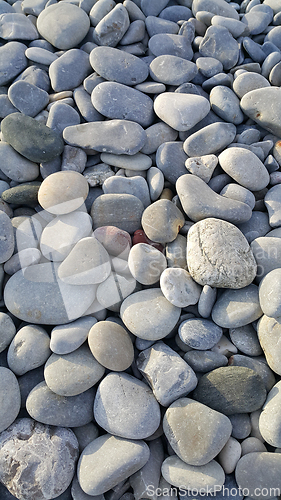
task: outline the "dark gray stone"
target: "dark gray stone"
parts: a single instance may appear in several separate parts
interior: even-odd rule
[[[25,408],[26,404],[26,400],[29,394],[34,387],[40,383],[44,381],[44,365],[29,371],[23,375],[19,377],[18,376],[18,381],[20,390],[21,398],[21,408]]]
[[[46,107],[49,102],[49,96],[47,92],[34,85],[22,80],[19,80],[11,85],[8,92],[8,96],[13,105],[22,113],[29,116],[34,117],[41,111]]]
[[[8,189],[2,193],[2,198],[6,203],[20,205],[25,205],[33,207],[38,204],[38,196],[37,198],[39,188],[41,183],[35,182],[33,183],[20,184],[12,188]]]
[[[258,43],[254,42],[251,38],[247,37],[243,37],[243,46],[246,51],[254,62],[261,63],[263,62],[265,58],[265,54]]]
[[[0,141],[0,156],[1,170],[11,179],[17,182],[21,182],[32,181],[38,177],[39,173],[39,169],[37,164],[29,161],[21,155],[16,152],[12,147],[3,141]],[[6,187],[9,188],[9,185]]]
[[[15,41],[11,41],[0,47],[0,85],[5,85],[15,78],[17,75],[27,67],[28,61],[25,55],[25,51],[27,48],[25,44]]]
[[[257,410],[261,408],[266,398],[266,389],[261,377],[252,370],[248,368],[237,366],[229,366],[216,369],[209,373],[202,376],[193,394],[194,398],[198,401],[226,415],[231,415],[237,413],[249,413]]]
[[[173,184],[176,182],[179,177],[186,174],[185,162],[188,157],[184,151],[183,146],[183,142],[176,141],[178,142],[169,141],[161,144],[157,150],[156,155],[156,164],[158,168],[162,171],[166,179]]]
[[[242,223],[237,226],[240,230],[245,236],[249,243],[250,243],[257,238],[265,236],[271,229],[269,222],[268,214],[264,212],[257,211],[253,211],[251,218],[246,222]]]
[[[166,6],[168,4],[169,0],[141,0],[141,8],[145,16],[158,16],[161,12]]]
[[[114,226],[127,232],[132,233],[141,227],[141,218],[144,208],[143,204],[137,197],[130,194],[103,194],[96,199],[93,204],[90,212],[94,222],[94,229],[104,226]]]
[[[192,17],[192,13],[190,9],[187,7],[180,5],[171,5],[173,6],[169,6],[162,10],[159,16],[162,20],[163,19],[169,20],[176,23],[181,20],[188,20]]]
[[[83,81],[91,72],[91,68],[88,54],[82,50],[78,49],[72,49],[67,51],[52,63],[49,68],[49,72],[52,88],[57,92],[68,90],[71,90],[79,86]],[[72,71],[74,67],[76,71]]]
[[[133,55],[126,53],[121,50],[116,49],[112,47],[106,47],[104,46],[95,48],[90,54],[90,62],[92,67],[99,75],[107,80],[114,81],[126,85],[135,85],[145,81],[148,75],[148,69],[146,64],[140,59]]]
[[[267,391],[270,391],[276,382],[275,375],[271,369],[266,362],[265,357],[258,357],[258,358],[250,356],[246,356],[239,354],[235,354],[229,358],[229,366],[240,366],[244,367],[249,368],[255,372],[260,376],[263,381]]]
[[[220,367],[228,365],[228,359],[226,356],[219,353],[207,350],[203,351],[192,350],[184,353],[184,359],[191,368],[196,372],[204,372],[202,373],[208,372]]]

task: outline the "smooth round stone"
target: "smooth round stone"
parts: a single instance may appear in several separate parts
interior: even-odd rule
[[[268,395],[262,410],[259,421],[259,428],[263,438],[268,443],[272,446],[276,447],[280,447],[281,439],[281,424],[280,401],[280,382],[277,382],[271,390]]]
[[[48,105],[49,101],[49,96],[47,92],[34,85],[27,82],[23,80],[18,81],[13,83],[9,88],[8,92],[8,96],[13,105],[22,113],[29,116],[34,117]]]
[[[251,423],[249,415],[239,413],[241,414],[237,414],[229,415],[228,419],[229,418],[232,424],[232,436],[237,439],[244,439],[248,437],[251,431]],[[242,451],[243,449],[243,442],[242,444]],[[242,453],[243,455],[243,450]]]
[[[52,329],[51,334],[50,349],[55,353],[61,355],[67,354],[74,351],[80,347],[86,340],[88,336],[90,330],[94,325],[97,321],[95,317],[85,316],[87,317],[80,318],[73,322],[69,323],[66,325],[59,325]]]
[[[269,500],[270,498],[274,498],[270,491],[278,491],[280,483],[279,468],[281,464],[281,456],[279,453],[261,452],[256,452],[252,453],[249,453],[243,456],[238,462],[236,467],[235,476],[238,485],[243,491],[244,487],[249,494],[248,497],[253,498],[257,500],[259,498],[257,492],[262,491],[267,492],[264,496],[264,500]]]
[[[272,236],[256,238],[251,244],[251,248],[258,265],[257,280],[259,283],[263,277],[271,271],[280,267],[279,265],[280,261],[281,249],[281,241],[279,237]]]
[[[30,161],[25,158],[19,154],[7,143],[1,140],[0,147],[0,153],[1,171],[11,179],[17,182],[22,182],[33,181],[38,177],[39,173],[39,168],[37,164]]]
[[[179,5],[172,5],[162,10],[159,16],[161,18],[173,21],[173,22],[177,22],[181,20],[188,20],[192,17],[191,10],[185,6]]]
[[[249,356],[258,356],[264,353],[263,352],[259,343],[256,331],[251,324],[249,324],[244,326],[236,328],[231,328],[229,332],[230,338],[233,344],[243,353]]]
[[[78,109],[80,113],[86,122],[97,121],[103,120],[102,116],[93,106],[91,102],[91,98],[87,91],[86,91],[82,85],[78,87],[73,91],[73,96]],[[84,80],[83,84],[85,82],[85,78]]]
[[[54,353],[50,356],[45,365],[44,374],[45,381],[51,391],[61,396],[75,396],[84,392],[94,386],[102,377],[105,371],[104,367],[96,360],[87,346],[83,345],[73,352],[63,355],[59,355]]]
[[[96,86],[91,95],[91,100],[93,105],[100,113],[108,118],[115,119],[125,119],[139,123],[141,126],[146,127],[152,124],[153,118],[153,102],[150,97],[126,85],[114,82],[103,82]]]
[[[13,255],[15,243],[14,233],[12,224],[10,219],[8,215],[2,211],[0,211],[0,232],[1,236],[0,243],[0,264],[6,262]]]
[[[268,81],[265,77],[260,74],[253,72],[244,72],[235,78],[233,84],[233,89],[234,91],[240,99],[249,92],[258,89],[262,88],[271,87]]]
[[[164,143],[160,145],[156,153],[156,164],[159,169],[163,172],[165,178],[170,182],[174,184],[178,178],[186,173],[185,163],[187,156],[183,149],[183,142],[177,141],[170,141]]]
[[[199,49],[201,56],[206,57],[213,57],[221,62],[224,68],[224,70],[228,70],[235,66],[238,60],[239,54],[239,47],[237,41],[233,38],[228,29],[222,26],[210,26],[206,31],[203,39],[200,44]]]
[[[125,299],[121,306],[120,312],[121,318],[125,325],[133,334],[142,339],[149,340],[158,340],[163,338],[170,333],[175,326],[179,318],[181,309],[171,304],[163,295],[159,288],[152,288],[134,293]]]
[[[82,206],[87,197],[89,191],[89,187],[86,179],[80,173],[73,171],[66,171],[62,172],[57,172],[50,175],[42,182],[38,194],[38,201],[43,208],[52,214],[59,215],[67,214],[74,211]]]
[[[137,367],[149,383],[158,402],[163,406],[167,407],[174,401],[180,397],[185,396],[195,388],[197,384],[197,378],[194,372],[180,356],[163,342],[158,342],[152,346],[142,351],[137,358]],[[138,345],[138,348],[143,347]]]
[[[223,170],[242,186],[252,191],[258,191],[266,187],[269,182],[269,174],[267,169],[255,154],[246,149],[233,147],[234,148],[228,148],[219,155],[219,162]],[[243,165],[247,165],[246,172]]]
[[[120,46],[125,46],[133,44],[135,44],[142,41],[146,33],[145,28],[145,24],[144,20],[139,19],[139,20],[132,21],[127,31],[120,42]]]
[[[236,465],[238,461],[241,456],[241,443],[231,436],[219,454],[218,457],[219,462],[223,468],[226,474],[231,474],[235,469]]]
[[[182,398],[174,402],[167,410],[163,419],[163,429],[168,442],[179,458],[187,464],[195,466],[200,466],[208,464],[222,449],[227,442],[231,434],[232,426],[230,420],[224,415],[200,403],[188,398]]]
[[[269,53],[262,65],[262,74],[265,78],[269,78],[269,74],[270,76],[270,82],[272,76],[274,81],[276,77],[278,80],[279,78],[279,73],[278,68],[280,68],[279,63],[281,59],[281,55],[279,51],[274,51],[270,53]],[[276,66],[277,66],[277,71],[272,69]]]
[[[127,178],[116,176],[112,176],[105,180],[102,187],[105,194],[130,194],[135,196],[139,198],[143,204],[145,208],[151,204],[148,186],[146,181],[143,177],[139,176],[135,176],[131,178]]]
[[[281,210],[280,197],[281,187],[279,184],[269,189],[269,190],[266,194],[264,201],[266,207],[268,211],[269,219],[269,223],[271,227],[279,227],[281,224]]]
[[[58,265],[55,263],[44,263],[31,266],[17,272],[11,277],[6,285],[4,292],[4,299],[6,306],[11,313],[24,321],[42,324],[64,324],[76,319],[83,315],[92,303],[95,297],[95,288],[91,285],[86,285],[78,287],[74,285],[69,285],[61,281],[57,276],[57,271]],[[44,302],[46,297],[48,297],[48,302]]]
[[[93,41],[98,44],[96,45],[115,47],[123,37],[130,25],[130,21],[129,17],[128,12],[124,6],[117,4],[109,13],[102,18],[95,28],[93,36]]]
[[[177,236],[179,231],[184,224],[184,217],[181,211],[169,200],[162,199],[155,202],[145,209],[142,216],[141,224],[148,238],[155,242],[162,243],[168,243],[174,240]]]
[[[160,0],[155,1],[147,0],[141,0],[140,5],[142,10],[146,17],[147,16],[158,16],[168,3],[168,0]]]
[[[28,18],[21,13],[5,13],[1,14],[0,25],[0,36],[5,40],[13,40],[17,39],[24,40],[34,40],[40,37],[39,36],[36,28],[29,18]]]
[[[220,117],[229,123],[233,123],[235,125],[242,123],[244,119],[244,116],[241,110],[240,105],[240,101],[232,90],[226,86],[222,86],[218,85],[213,88],[210,93],[210,102],[212,110]]]
[[[123,300],[136,290],[136,280],[129,274],[125,272],[128,276],[124,276],[114,271],[109,276],[105,281],[98,286],[96,294],[97,301],[100,303],[103,308],[107,308],[113,311],[118,312],[121,304]]]
[[[237,12],[232,5],[226,4],[221,0],[194,0],[192,7],[192,11],[195,17],[198,11],[204,11],[229,18],[238,20],[239,16]]]
[[[151,285],[158,282],[162,272],[166,269],[167,265],[166,259],[162,252],[148,244],[144,243],[138,243],[131,248],[128,260],[129,269],[134,278],[140,283],[146,285]]]
[[[3,352],[10,343],[14,337],[16,333],[16,328],[14,323],[12,319],[9,315],[4,312],[0,312],[0,352]]]
[[[160,55],[154,58],[149,67],[150,76],[154,81],[169,85],[180,85],[187,82],[191,81],[195,77],[198,72],[197,66],[192,62],[184,58],[173,55],[163,54],[165,55]]]
[[[188,232],[187,249],[187,262],[190,274],[196,282],[202,285],[208,285],[213,287],[224,288],[242,289],[251,283],[255,277],[257,268],[253,254],[245,237],[236,227],[228,222],[218,219],[209,218],[201,221],[193,225]],[[252,289],[256,291],[256,297],[254,309],[256,312],[257,290],[257,286]],[[229,291],[226,293],[233,293]]]
[[[89,237],[79,240],[69,254],[61,264],[58,269],[58,277],[65,283],[72,285],[90,285],[100,283],[107,279],[111,271],[110,259],[108,253],[97,239],[93,237]]]
[[[269,31],[265,38],[265,42],[270,42],[274,44],[280,51],[280,47],[281,47],[279,36],[280,38],[280,26],[275,26],[277,27],[273,27],[272,30]],[[279,12],[281,11],[278,8]]]
[[[223,292],[214,305],[212,312],[212,318],[215,323],[224,328],[237,328],[249,324],[262,316],[262,310],[259,301],[259,291],[257,285],[251,284],[238,290],[227,290]]]
[[[94,224],[94,229],[104,226],[114,226],[129,233],[132,233],[137,230],[140,226],[141,217],[144,209],[142,202],[135,196],[127,194],[105,194],[98,197],[94,202],[91,209],[91,214]]]
[[[265,315],[276,319],[281,316],[281,303],[280,299],[281,281],[281,269],[277,268],[266,275],[262,280],[259,286],[259,295],[260,305],[262,310]]]
[[[191,45],[186,42],[186,38],[179,35],[167,33],[160,33],[152,36],[149,40],[148,45],[150,50],[154,56],[171,55],[179,57],[187,60],[191,60],[193,55],[193,51]]]
[[[281,106],[281,96],[278,88],[274,87],[267,88],[263,88],[250,91],[241,99],[241,109],[248,117],[252,119],[262,127],[278,137],[281,135],[281,123],[279,110]],[[272,107],[268,107],[268,102],[272,102]]]
[[[246,33],[246,29],[247,29],[244,22],[239,21],[236,19],[232,19],[228,17],[226,17],[222,14],[223,15],[214,15],[211,20],[211,24],[214,26],[222,26],[228,29],[234,38],[237,38],[245,33]]]
[[[38,163],[50,161],[61,154],[63,150],[64,144],[60,136],[42,123],[39,122],[33,118],[20,113],[13,113],[2,120],[1,125],[1,130],[4,136],[5,141],[24,157],[33,162]]]
[[[142,441],[135,441],[105,434],[92,441],[83,451],[80,457],[77,468],[78,481],[84,492],[91,496],[101,495],[125,480],[144,466],[149,458],[150,452],[146,443]]]
[[[185,320],[181,323],[178,331],[180,339],[187,345],[193,349],[202,350],[210,349],[216,345],[221,338],[223,332],[221,328],[211,321],[206,319],[193,318]]]
[[[251,11],[247,13],[243,16],[243,20],[247,23],[251,35],[255,35],[260,34],[265,30],[271,22],[272,20],[273,12],[260,11],[251,9]]]
[[[220,367],[228,365],[228,359],[225,355],[215,352],[207,350],[203,351],[192,350],[185,353],[184,358],[188,365],[196,372],[201,372],[205,373]]]
[[[194,281],[189,273],[185,269],[177,268],[168,268],[163,271],[161,275],[160,282],[160,287],[162,292],[166,299],[174,305],[178,307],[188,307],[186,306],[197,304],[200,296],[201,291],[201,287]]]
[[[68,427],[77,427],[88,424],[93,418],[93,404],[95,395],[95,391],[91,388],[84,392],[75,396],[66,397],[64,396],[60,396],[51,391],[44,381],[36,386],[29,394],[26,403],[26,408],[30,416],[37,421],[49,425]]]
[[[51,354],[50,345],[50,337],[44,329],[36,325],[27,325],[18,330],[9,347],[7,355],[7,361],[10,369],[17,375],[22,375],[29,371],[34,369],[44,364]]]
[[[185,165],[189,173],[196,175],[201,178],[204,182],[208,183],[212,176],[214,170],[218,162],[217,156],[213,155],[203,155],[205,156],[189,158],[185,161]]]
[[[269,76],[269,80],[272,86],[280,86],[281,80],[281,66],[280,62],[274,66],[270,72]]]
[[[115,6],[116,5],[114,1],[110,0],[103,0],[98,4],[94,3],[94,4],[90,10],[89,15],[91,23],[91,25],[95,27],[103,17],[109,13]]]
[[[241,443],[241,456],[243,456],[249,453],[256,452],[266,452],[267,450],[266,446],[261,442],[261,440],[255,437],[250,437],[246,439]]]
[[[88,338],[89,347],[94,357],[101,365],[110,370],[117,371],[124,371],[130,367],[134,359],[134,351],[132,342],[129,335],[123,327],[118,324],[111,321],[98,321],[90,330]]]
[[[165,33],[178,34],[179,30],[179,27],[177,23],[154,16],[148,16],[145,20],[146,28],[149,36],[151,37],[154,35],[161,33]]]
[[[266,396],[266,388],[260,376],[251,369],[239,366],[228,366],[218,368],[202,376],[199,381],[197,387],[194,392],[194,399],[226,415],[231,415],[237,413],[249,413],[259,409],[264,403]]]
[[[280,348],[278,342],[280,336],[281,328],[280,320],[268,317],[264,314],[258,323],[257,331],[260,344],[263,350],[267,362],[269,366],[273,371],[279,375],[281,374],[280,363],[281,357],[281,353]]]
[[[68,255],[76,243],[81,239],[89,236],[92,230],[92,220],[88,213],[78,211],[58,216],[51,220],[43,230],[40,241],[40,247],[42,254],[49,260],[62,262]]]
[[[147,175],[147,182],[149,190],[150,196],[152,202],[157,200],[162,192],[164,187],[164,180],[165,182],[164,176],[161,170],[156,167],[152,167],[148,170]]]
[[[174,129],[180,131],[185,131],[191,129],[209,113],[210,109],[210,105],[207,99],[201,96],[196,95],[166,92],[156,97],[154,104],[154,109],[157,116]]]
[[[55,132],[61,135],[66,127],[72,126],[80,124],[80,117],[77,111],[72,107],[64,102],[57,101],[53,103],[50,109],[46,124],[50,128]]]
[[[50,89],[50,80],[47,72],[44,70],[34,65],[33,65],[26,68],[15,80],[15,81],[22,80],[26,81],[35,85],[43,90],[47,91],[47,93]],[[25,47],[26,49],[26,44]]]
[[[161,472],[162,470],[162,475],[166,481],[174,486],[191,491],[199,491],[204,494],[212,494],[219,486],[219,488],[224,484],[225,476],[223,469],[215,460],[211,460],[207,465],[195,466],[187,464],[175,455],[173,455],[165,459],[162,465]]]
[[[0,433],[6,429],[13,423],[17,416],[20,410],[21,402],[20,391],[18,382],[16,377],[14,373],[9,369],[1,366],[0,369],[1,382],[0,387]]]
[[[153,434],[160,424],[160,407],[153,394],[146,384],[131,376],[125,373],[109,373],[100,384],[97,391],[94,404],[94,416],[97,423],[106,431],[116,436],[131,439],[143,439]]]
[[[26,49],[26,45],[17,41],[12,41],[7,43],[0,47],[0,85],[6,85],[24,70],[27,66],[28,62],[25,53]]]
[[[81,49],[71,49],[68,50],[52,63],[49,68],[49,72],[52,88],[57,92],[68,90],[78,87],[89,74],[91,71],[91,67],[89,61],[89,55]],[[75,67],[75,72],[73,72],[73,67]]]
[[[111,121],[101,122],[85,123],[78,126],[74,126],[66,127],[63,134],[66,143],[74,146],[106,153],[133,155],[139,152],[145,144],[146,138],[145,130],[137,123],[126,120],[109,120]]]
[[[56,427],[52,429],[29,418],[20,418],[8,430],[1,434],[0,471],[1,480],[11,494],[11,498],[21,498],[25,500],[44,500],[48,498],[59,498],[59,495],[65,491],[71,482],[75,468],[75,463],[78,457],[78,443],[74,433],[69,429]],[[26,479],[18,481],[18,474]]]
[[[107,80],[114,81],[126,85],[135,85],[145,81],[148,75],[148,67],[142,60],[135,56],[112,47],[100,46],[92,50],[90,54],[90,63],[93,68],[99,75]]]
[[[255,198],[254,194],[249,190],[239,185],[232,183],[230,183],[225,186],[220,193],[221,196],[224,196],[231,199],[234,199],[243,203],[245,203],[249,205],[251,209],[254,209],[256,201]],[[241,230],[240,226],[242,225],[239,225],[240,230]]]
[[[84,39],[90,27],[90,22],[89,18],[83,9],[79,8],[75,5],[71,4],[62,4],[58,3],[47,7],[39,14],[37,22],[37,28],[41,36],[55,47],[59,49],[66,50],[76,46]]]
[[[26,205],[31,207],[35,207],[38,203],[38,191],[40,186],[40,182],[32,182],[23,184],[19,184],[7,190],[2,193],[2,197],[3,201],[9,204],[22,205]]]
[[[114,226],[106,226],[97,228],[93,233],[93,236],[100,242],[111,256],[120,258],[127,259],[130,250],[131,244],[131,238],[129,234],[125,231],[121,230]]]
[[[218,123],[213,123],[206,126],[193,133],[185,140],[183,145],[185,153],[190,157],[207,155],[211,154],[215,154],[221,151],[233,141],[236,135],[236,128],[234,124],[230,123],[225,123],[216,122]]]

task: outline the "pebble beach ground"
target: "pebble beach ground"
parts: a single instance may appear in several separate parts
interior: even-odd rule
[[[0,500],[144,500],[201,500],[205,498],[223,500],[276,500],[281,497],[281,44],[281,0],[126,0],[122,2],[111,0],[0,0],[0,493]]]

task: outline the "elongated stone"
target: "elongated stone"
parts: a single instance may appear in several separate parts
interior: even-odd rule
[[[202,128],[201,127],[189,136],[185,141],[183,147],[186,154],[190,157],[206,155],[211,154],[215,154],[221,151],[233,141],[236,135],[236,129],[235,124],[215,121],[215,123],[208,124]]]

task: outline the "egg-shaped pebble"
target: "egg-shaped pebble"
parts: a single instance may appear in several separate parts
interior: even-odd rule
[[[149,239],[156,242],[163,243],[167,243],[173,241],[177,236],[179,231],[184,224],[184,217],[181,211],[169,200],[162,199],[155,202],[145,209],[143,213],[141,222],[144,230]]]
[[[206,116],[210,110],[210,105],[207,99],[201,96],[186,94],[181,94],[166,92],[156,97],[154,104],[154,108],[155,112],[159,118],[176,130],[181,131],[189,130]]]
[[[191,318],[184,321],[180,324],[179,331],[179,335],[182,341],[190,347],[194,349],[201,350],[211,349],[213,347],[218,343],[222,335],[222,329],[213,322],[209,320],[205,319],[195,318]]]
[[[237,182],[246,188],[252,191],[257,191],[266,187],[269,182],[269,174],[266,168],[256,155],[250,151],[242,148],[237,148],[233,147],[227,149],[219,155],[219,162],[224,171],[229,175]],[[244,165],[248,167],[245,169]]]
[[[201,287],[194,281],[189,273],[185,269],[177,268],[167,268],[162,272],[160,280],[160,287],[163,294],[169,302],[178,307],[186,307],[189,305],[196,304],[199,299],[201,291]]]
[[[74,171],[65,171],[63,172],[57,172],[48,176],[41,184],[38,194],[38,200],[41,206],[50,213],[57,215],[63,215],[74,211],[82,206],[88,195],[89,189],[88,184],[84,176]]]
[[[37,325],[28,324],[19,329],[12,341],[9,347],[7,355],[7,361],[10,369],[17,375],[22,375],[29,371],[34,369],[44,364],[51,354],[50,345],[50,338],[45,329]]]
[[[138,243],[131,248],[130,253],[128,259],[128,263],[129,269],[134,278],[140,283],[147,285],[155,284],[159,279],[162,273],[167,267],[167,262],[165,257],[162,252],[148,244],[144,243]]]

